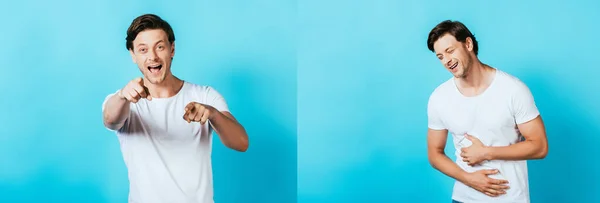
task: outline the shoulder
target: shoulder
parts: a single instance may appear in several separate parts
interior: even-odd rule
[[[222,98],[222,96],[213,86],[196,84],[189,82],[185,82],[184,89],[185,87],[185,93],[195,95],[199,98]]]
[[[216,92],[216,89],[213,87],[209,85],[202,85],[184,81],[185,92],[191,93],[189,92],[198,93],[203,94],[201,93],[208,94],[214,92]]]
[[[512,91],[510,92],[516,92],[525,90],[525,92],[529,90],[528,86],[519,78],[511,74],[497,69],[497,76],[499,81],[502,85],[501,86],[505,87]]]
[[[437,102],[442,100],[443,98],[448,96],[453,92],[455,87],[454,83],[453,78],[450,78],[436,87],[431,93],[429,97],[429,103]]]

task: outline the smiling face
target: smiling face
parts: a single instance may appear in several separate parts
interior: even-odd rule
[[[452,34],[446,34],[441,37],[433,44],[433,48],[436,55],[441,62],[444,67],[448,70],[457,78],[462,78],[466,77],[469,71],[472,64],[472,57],[475,57],[473,51],[473,44],[471,39],[467,38],[464,43],[457,40]]]
[[[148,29],[138,33],[132,43],[134,49],[130,49],[130,53],[133,61],[137,64],[140,70],[148,81],[153,84],[161,84],[166,78],[171,76],[171,64],[174,53],[174,43],[170,43],[166,32],[161,29]]]

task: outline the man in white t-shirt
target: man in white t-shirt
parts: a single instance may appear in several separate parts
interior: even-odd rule
[[[535,159],[542,159],[547,155],[548,145],[544,125],[529,88],[516,77],[482,63],[478,58],[478,45],[475,38],[465,25],[457,21],[448,21],[440,23],[430,31],[427,43],[430,51],[434,52],[445,68],[451,72],[454,77],[439,85],[430,96],[428,104],[428,158],[433,167],[456,180],[452,197],[453,202],[478,203],[502,202],[519,203],[530,203],[527,164],[526,160]],[[452,134],[457,159],[454,163],[444,152],[448,134]]]
[[[129,186],[129,203],[152,203],[156,202],[173,203],[213,203],[213,188],[211,162],[212,134],[213,129],[227,147],[242,152],[246,151],[249,144],[248,137],[243,126],[239,124],[230,112],[224,99],[216,90],[209,86],[201,86],[184,81],[174,76],[171,71],[171,65],[175,50],[175,38],[171,26],[157,15],[145,14],[134,19],[127,31],[126,46],[144,77],[133,79],[121,89],[107,96],[102,106],[104,124],[108,129],[116,131],[125,163],[128,169]]]

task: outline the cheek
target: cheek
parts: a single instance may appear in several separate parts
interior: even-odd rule
[[[161,59],[162,60],[166,62],[168,58],[169,60],[171,57],[171,52],[167,51],[162,51],[159,56]]]
[[[143,69],[141,70],[145,69],[145,57],[139,56],[137,57],[136,58],[136,63],[140,69]]]
[[[459,52],[455,52],[452,56],[452,59],[460,63],[463,63],[464,62],[464,58],[465,58],[463,54]]]
[[[146,58],[144,55],[140,54],[139,54],[135,56],[135,60],[137,64],[143,64]]]

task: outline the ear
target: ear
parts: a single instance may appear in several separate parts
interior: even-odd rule
[[[129,52],[132,58],[132,60],[135,64],[136,62],[136,57],[132,49],[130,49]]]
[[[175,52],[175,42],[173,42],[171,46],[171,58],[173,59]]]
[[[468,51],[473,51],[473,46],[474,48],[473,42],[471,37],[467,37],[465,41],[465,45]]]

